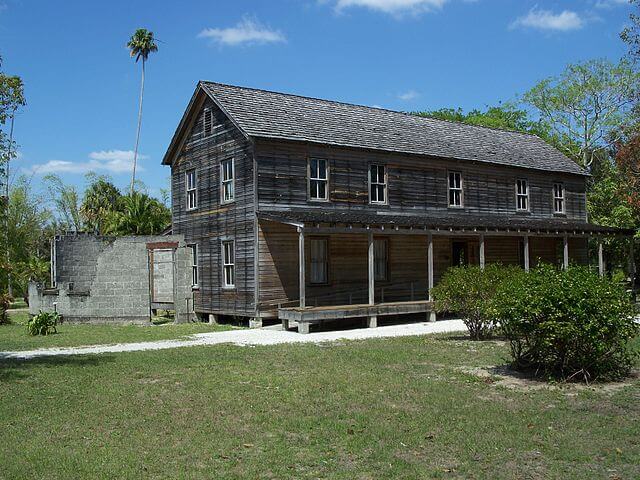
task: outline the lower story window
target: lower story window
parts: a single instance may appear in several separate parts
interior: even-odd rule
[[[198,248],[197,244],[188,245],[192,252],[192,262],[191,266],[192,272],[192,287],[198,287],[199,283],[198,260]]]
[[[232,240],[226,240],[222,242],[223,270],[223,283],[224,287],[235,287],[235,242]]]
[[[374,239],[374,277],[376,281],[386,281],[388,278],[388,261],[387,257],[388,247],[388,239]]]
[[[310,239],[310,282],[313,284],[323,284],[328,282],[328,264],[327,243],[327,239]]]

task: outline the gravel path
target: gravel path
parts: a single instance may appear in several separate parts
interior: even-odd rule
[[[462,331],[467,330],[462,320],[446,320],[433,323],[427,322],[369,328],[301,334],[294,331],[284,331],[271,328],[239,330],[196,334],[174,340],[74,347],[53,348],[11,352],[0,352],[0,359],[19,359],[24,360],[48,356],[94,354],[127,352],[168,349],[181,347],[200,346],[223,344],[232,344],[241,346],[270,345],[289,343],[314,343],[331,342],[341,340],[352,340],[409,336],[416,336],[428,334]]]

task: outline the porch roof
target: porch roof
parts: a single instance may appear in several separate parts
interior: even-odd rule
[[[447,217],[422,214],[411,214],[383,211],[372,212],[359,210],[301,209],[291,209],[287,210],[260,210],[257,214],[259,219],[305,227],[321,225],[356,227],[361,226],[398,229],[416,228],[435,231],[442,230],[487,232],[492,231],[506,232],[553,233],[607,235],[634,235],[634,230],[602,226],[578,220],[561,217],[547,218],[534,218],[524,215],[508,215],[502,214],[490,215],[452,215]]]

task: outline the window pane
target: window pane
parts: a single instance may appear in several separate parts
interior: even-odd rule
[[[378,185],[376,189],[377,191],[377,201],[383,203],[385,202],[385,186],[383,185]]]
[[[327,198],[326,197],[326,182],[322,181],[318,182],[318,198],[323,199]]]

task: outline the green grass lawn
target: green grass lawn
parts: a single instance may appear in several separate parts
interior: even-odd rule
[[[640,379],[623,384],[586,388],[573,385],[542,389],[537,382],[516,383],[508,389],[499,375],[478,376],[469,372],[475,367],[504,366],[507,350],[502,342],[472,342],[451,335],[359,341],[319,345],[287,345],[249,348],[224,345],[144,352],[0,362],[1,478],[70,478],[373,479],[533,479],[640,478]]]
[[[179,338],[183,336],[198,333],[227,330],[232,327],[221,325],[212,325],[204,323],[177,324],[169,324],[148,326],[128,325],[119,326],[97,325],[62,324],[58,325],[56,334],[45,336],[29,336],[24,324],[28,318],[28,312],[16,312],[8,311],[9,317],[12,323],[8,325],[0,325],[0,351],[27,350],[41,348],[137,342]]]

